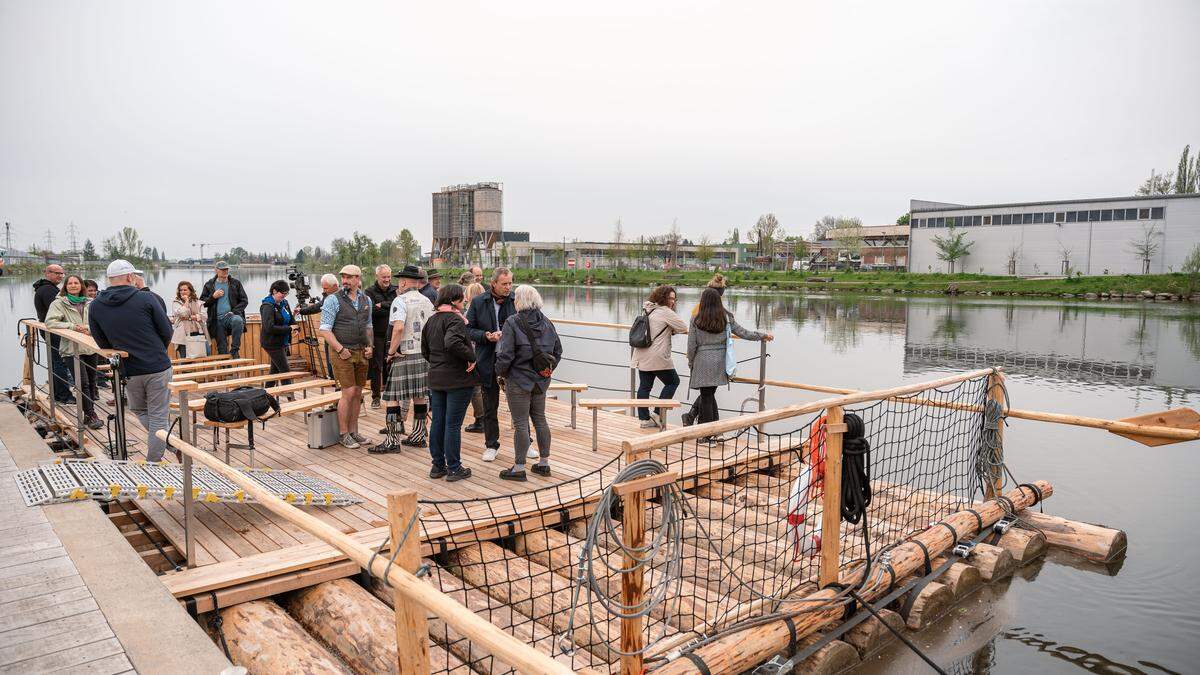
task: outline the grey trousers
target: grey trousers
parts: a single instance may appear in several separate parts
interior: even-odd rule
[[[141,425],[147,430],[149,438],[146,459],[151,462],[156,462],[162,459],[166,446],[165,442],[157,438],[155,432],[169,429],[169,412],[170,394],[169,385],[173,376],[173,369],[169,367],[163,371],[157,373],[131,376],[127,378],[126,391],[130,411],[134,413]]]
[[[529,392],[524,391],[508,380],[505,390],[507,401],[513,424],[515,458],[517,466],[524,466],[530,442],[529,427],[531,420],[536,433],[539,455],[542,462],[550,457],[551,431],[545,414],[546,400],[546,392],[533,391]]]

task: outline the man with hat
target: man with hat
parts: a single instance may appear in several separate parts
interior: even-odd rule
[[[437,294],[441,281],[440,271],[436,270],[430,270],[427,275],[423,275],[424,282],[419,287],[420,292],[431,304],[436,302]]]
[[[398,280],[398,294],[391,304],[389,322],[391,331],[386,358],[390,368],[383,397],[387,403],[386,440],[368,451],[374,453],[400,452],[399,444],[415,447],[425,447],[427,435],[426,421],[427,417],[428,364],[422,356],[422,333],[425,325],[435,311],[434,305],[417,289],[426,276],[415,265],[406,265],[396,276]],[[410,400],[413,408],[413,427],[407,437],[401,440]]]
[[[340,271],[342,289],[327,297],[322,306],[319,333],[334,356],[332,360],[333,375],[342,394],[337,408],[342,445],[350,450],[358,448],[369,439],[358,432],[358,421],[362,400],[362,391],[366,381],[369,360],[373,353],[373,338],[371,324],[372,303],[370,299],[361,289],[361,269],[356,265],[346,265]]]
[[[229,353],[233,359],[239,358],[241,341],[245,328],[245,309],[248,304],[248,297],[240,281],[230,275],[228,262],[218,261],[215,266],[215,276],[205,283],[199,300],[207,309],[207,325],[209,335],[215,336],[218,354]],[[232,346],[228,343],[232,337]]]
[[[129,357],[121,359],[121,370],[126,379],[126,392],[130,409],[148,433],[147,461],[154,462],[160,461],[167,446],[156,436],[155,432],[168,429],[170,397],[169,387],[173,374],[171,363],[166,350],[174,331],[160,301],[153,298],[155,294],[139,292],[134,279],[141,274],[129,261],[119,259],[111,262],[107,267],[108,286],[89,304],[88,319],[90,333],[100,348],[124,351]]]

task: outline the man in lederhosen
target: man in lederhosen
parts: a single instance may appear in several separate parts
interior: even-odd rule
[[[387,402],[386,427],[387,432],[384,442],[370,448],[369,452],[379,454],[400,452],[400,445],[425,448],[427,433],[426,422],[427,416],[428,364],[421,355],[422,329],[435,310],[432,303],[418,290],[426,277],[417,266],[407,265],[393,276],[398,277],[398,294],[392,302],[389,318],[391,335],[386,358],[389,364],[389,372],[382,398]],[[412,430],[405,439],[398,440],[405,432],[405,421],[410,400],[412,402],[413,418]]]

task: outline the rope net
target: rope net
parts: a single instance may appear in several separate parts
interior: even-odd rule
[[[817,590],[824,494],[827,489],[844,491],[839,545],[841,569],[873,563],[883,552],[940,519],[969,506],[982,487],[988,464],[979,459],[989,451],[984,412],[989,395],[986,376],[907,397],[847,407],[842,486],[826,486],[822,474],[828,436],[824,417],[816,414],[782,420],[762,430],[748,426],[722,437],[686,441],[655,449],[630,465],[621,456],[584,477],[518,494],[479,499],[420,502],[425,559],[431,583],[498,627],[573,668],[607,669],[621,660],[621,616],[641,616],[643,655],[650,667],[667,655],[775,614],[803,612],[846,602],[846,594],[820,603],[803,598]],[[680,473],[679,480],[655,491],[646,502],[643,545],[631,547],[622,528],[624,500],[609,489],[615,484],[666,470]],[[430,637],[447,655],[434,672],[449,672],[465,663],[477,672],[510,672],[502,662],[437,619],[431,619]],[[637,567],[644,575],[643,601],[635,606],[622,597],[622,571]]]

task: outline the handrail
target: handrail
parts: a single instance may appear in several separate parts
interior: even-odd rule
[[[1139,424],[1115,420],[1067,414],[1009,408],[1005,411],[1006,417],[1100,429],[1116,433],[1127,433],[1145,436],[1178,440],[1200,440],[1200,430]],[[851,394],[861,391],[852,389],[768,379],[763,381],[764,385],[770,386],[833,394]],[[983,412],[984,408],[980,405],[946,402],[917,398],[900,398],[898,402],[973,412]],[[759,384],[759,380],[751,378],[733,377],[731,381],[742,383]]]
[[[128,358],[128,353],[120,350],[105,349],[98,346],[90,335],[71,330],[48,327],[44,322],[25,319],[18,322],[18,326],[22,323],[35,328],[58,336],[74,343],[88,350],[88,353],[97,354],[107,359],[117,355],[123,358]]]
[[[879,390],[857,392],[740,416],[735,418],[680,428],[641,437],[631,441],[624,441],[622,445],[625,452],[644,452],[676,443],[767,423],[817,411],[833,406],[843,406],[869,401],[887,399],[937,388],[993,374],[999,369],[986,368],[928,381]]]
[[[631,324],[608,323],[556,318],[551,318],[552,323],[557,324],[561,324],[590,327],[609,328],[627,330],[631,328]],[[742,339],[736,335],[731,336],[735,339]]]
[[[398,565],[390,565],[387,556],[377,556],[373,550],[326,523],[275,496],[240,472],[203,450],[160,430],[156,434],[169,445],[237,485],[266,509],[300,527],[327,544],[336,548],[373,575],[385,579],[397,591],[426,610],[438,616],[460,633],[484,646],[502,662],[524,673],[534,674],[549,673],[568,674],[572,672],[568,667],[501,630],[453,599]]]

